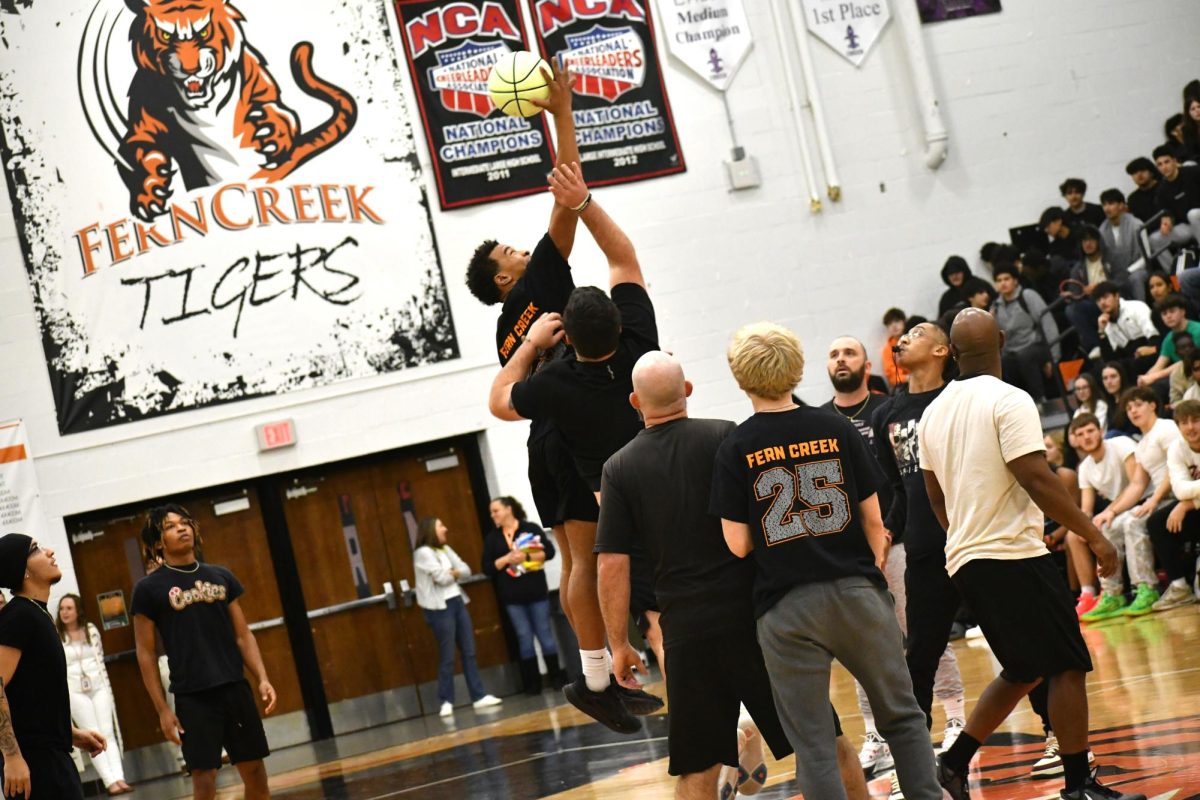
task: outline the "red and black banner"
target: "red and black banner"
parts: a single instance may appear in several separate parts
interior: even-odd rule
[[[519,0],[395,0],[399,24],[434,169],[441,209],[449,209],[545,191],[546,176],[554,164],[545,114],[531,118],[509,117],[496,109],[486,88],[492,65],[508,52],[531,49],[525,42]]]
[[[574,105],[577,138],[587,182],[592,186],[629,182],[682,172],[686,169],[666,93],[661,66],[658,59],[649,0],[528,0],[542,57],[560,57],[576,75]]]

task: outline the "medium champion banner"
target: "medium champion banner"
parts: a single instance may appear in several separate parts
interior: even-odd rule
[[[629,182],[682,172],[686,169],[673,120],[657,52],[649,0],[528,0],[543,58],[560,57],[575,75],[574,115],[581,158],[588,183],[593,186]]]
[[[7,56],[0,65],[0,149],[43,343],[60,433],[67,434],[250,398],[299,391],[457,359],[458,348],[425,194],[388,21],[390,0],[308,0],[302,15],[291,0],[75,0],[16,4],[0,20]]]
[[[545,114],[527,118],[507,116],[495,107],[488,90],[488,78],[492,67],[504,54],[527,49],[518,0],[396,0],[397,16],[434,169],[441,209],[450,209],[546,191],[546,175],[554,165]]]

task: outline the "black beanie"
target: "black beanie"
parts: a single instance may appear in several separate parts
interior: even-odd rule
[[[23,583],[31,545],[33,540],[28,535],[17,533],[9,533],[0,538],[0,588],[4,588],[14,591],[19,590]]]

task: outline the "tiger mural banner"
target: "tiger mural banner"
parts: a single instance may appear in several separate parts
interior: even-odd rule
[[[667,95],[649,0],[526,0],[543,58],[558,58],[568,64],[575,75],[574,115],[580,152],[589,185],[596,186],[630,182],[683,172],[686,168]]]
[[[72,434],[171,413],[413,369],[460,356],[389,22],[389,0],[305,0],[302,12],[293,0],[58,0],[7,5],[0,22],[7,55],[0,67],[0,148],[48,367],[60,434]]]
[[[519,0],[396,0],[395,6],[405,52],[432,161],[441,209],[447,210],[546,191],[546,175],[554,166],[549,126],[543,113],[531,118],[509,117],[496,108],[487,89],[491,68],[504,54],[527,49]]]

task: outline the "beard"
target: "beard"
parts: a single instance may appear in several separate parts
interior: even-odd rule
[[[834,373],[830,373],[830,381],[837,392],[846,393],[857,391],[862,386],[865,379],[865,365],[857,371],[850,371],[849,375],[843,376],[839,376]]]

